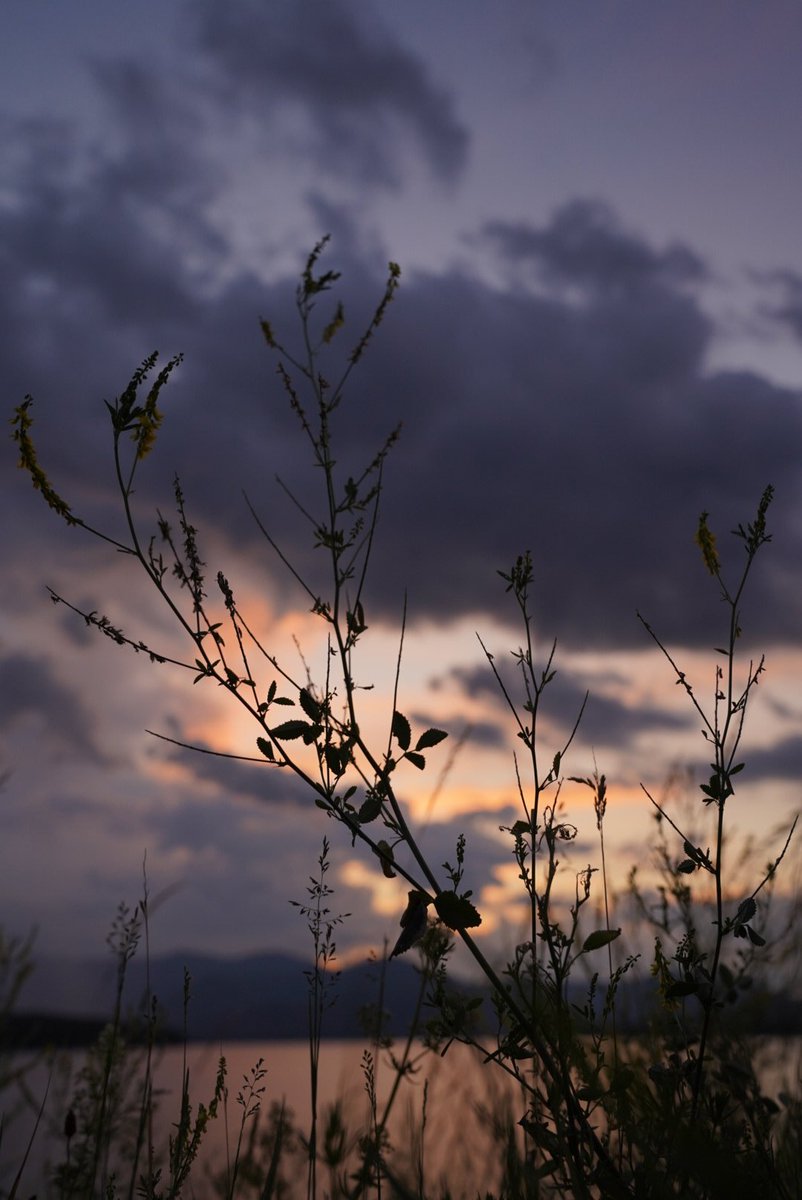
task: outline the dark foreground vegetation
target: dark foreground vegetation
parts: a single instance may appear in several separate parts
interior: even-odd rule
[[[752,867],[747,887],[729,877],[727,810],[744,765],[740,748],[750,701],[765,664],[741,656],[741,599],[767,542],[772,488],[765,488],[752,519],[734,529],[742,550],[741,571],[726,579],[706,512],[695,533],[703,565],[723,604],[711,698],[702,696],[644,615],[642,625],[665,662],[668,683],[681,686],[702,730],[710,772],[696,787],[701,819],[650,794],[661,879],[656,890],[630,879],[630,899],[650,933],[651,972],[661,999],[649,1036],[623,1040],[616,1013],[638,958],[612,920],[604,837],[608,793],[605,774],[568,765],[580,714],[563,745],[544,747],[540,730],[556,668],[554,647],[538,655],[533,642],[534,560],[528,551],[498,573],[521,628],[512,677],[486,653],[518,741],[519,818],[506,830],[529,914],[528,934],[503,966],[491,961],[474,933],[482,919],[468,883],[469,847],[460,835],[448,863],[434,864],[421,849],[396,785],[423,769],[448,733],[437,728],[413,729],[400,696],[403,626],[385,739],[372,744],[360,717],[365,681],[360,660],[369,627],[368,578],[386,462],[396,431],[346,476],[336,437],[346,389],[399,287],[400,269],[391,263],[385,289],[364,333],[338,358],[346,318],[341,304],[328,302],[338,274],[320,267],[325,240],[311,252],[298,285],[299,349],[291,349],[271,322],[261,328],[319,476],[319,501],[282,484],[303,517],[326,573],[307,572],[252,508],[269,550],[328,631],[326,660],[301,678],[280,660],[238,604],[236,582],[208,571],[180,482],[176,479],[174,524],[159,514],[154,529],[143,526],[133,484],[162,424],[161,396],[180,357],[158,370],[156,354],[145,360],[107,413],[126,533],[124,540],[83,520],[58,493],[36,457],[29,397],[16,411],[14,430],[22,464],[52,510],[145,573],[186,638],[186,657],[169,654],[96,611],[84,611],[53,594],[101,634],[196,683],[219,687],[254,720],[255,750],[266,768],[293,774],[308,787],[309,803],[371,857],[377,871],[404,879],[409,898],[394,954],[414,950],[420,957],[420,1002],[411,1032],[442,1055],[457,1042],[473,1047],[489,1078],[497,1073],[513,1083],[517,1105],[483,1109],[497,1158],[496,1191],[500,1197],[802,1197],[802,1101],[798,1090],[764,1096],[742,998],[760,985],[759,968],[782,951],[782,930],[769,921],[777,873],[792,840],[793,825],[783,833],[766,867]],[[178,1112],[163,1112],[153,1089],[152,1057],[158,1037],[157,1008],[148,994],[140,1011],[147,1053],[133,1074],[123,1038],[122,983],[149,919],[147,893],[133,911],[121,910],[111,938],[120,981],[112,1017],[89,1056],[63,1123],[64,1157],[53,1166],[51,1190],[58,1197],[175,1197],[213,1189],[223,1196],[475,1197],[470,1145],[452,1157],[447,1174],[427,1175],[423,1150],[435,1114],[427,1113],[425,1088],[417,1133],[391,1141],[389,1115],[415,1072],[426,1070],[411,1039],[391,1052],[395,1081],[388,1100],[380,1101],[375,1085],[378,1057],[387,1053],[381,987],[371,1013],[363,1069],[369,1116],[360,1129],[347,1124],[341,1108],[318,1112],[317,1092],[326,1016],[332,995],[337,925],[328,884],[329,846],[326,840],[301,910],[314,948],[308,976],[311,1125],[299,1132],[280,1107],[262,1113],[265,1063],[257,1063],[236,1097],[242,1123],[222,1174],[213,1180],[198,1171],[198,1154],[209,1125],[228,1105],[228,1085],[223,1061],[213,1096],[201,1104],[186,1085]],[[559,792],[566,777],[587,788],[593,798],[599,865],[578,870],[569,853],[578,830],[565,816]],[[484,993],[466,994],[449,983],[449,960],[460,942],[484,980]],[[26,1195],[24,1159],[6,1194]],[[597,893],[604,923],[587,928]],[[571,900],[561,903],[559,882],[569,873]]]

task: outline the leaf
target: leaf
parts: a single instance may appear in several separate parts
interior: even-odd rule
[[[476,927],[481,924],[481,916],[471,902],[464,897],[460,897],[453,891],[445,891],[438,894],[434,901],[434,905],[438,916],[448,928],[456,931]]]
[[[757,910],[757,904],[753,897],[749,897],[740,903],[736,916],[736,921],[744,924],[750,920],[755,914]]]
[[[290,720],[270,730],[271,735],[278,740],[293,740],[305,736],[312,727],[308,722],[299,720]]]
[[[344,750],[331,745],[327,745],[324,752],[326,761],[328,768],[334,775],[339,776],[343,774],[346,768],[347,762],[347,752]]]
[[[401,749],[405,751],[409,749],[411,738],[411,730],[409,722],[405,716],[396,710],[393,715],[392,726],[392,734],[398,742]]]
[[[425,759],[422,755],[412,751],[406,751],[405,758],[420,770],[425,769]]]
[[[302,734],[305,745],[312,745],[320,736],[323,732],[323,727],[318,724],[313,724]]]
[[[510,832],[516,839],[526,837],[531,835],[531,823],[523,819],[520,819],[511,827]]]
[[[271,761],[275,761],[273,747],[267,740],[261,737],[257,737],[257,747],[266,758]]]
[[[755,931],[748,924],[745,928],[750,941],[754,945],[760,947],[765,945],[766,943],[765,939]]]
[[[689,858],[679,863],[676,868],[679,873],[690,874],[694,872],[697,868],[697,864]]]
[[[416,743],[415,750],[420,751],[435,746],[445,739],[448,735],[446,731],[441,730],[434,728],[430,728],[420,735]]]
[[[285,706],[294,706],[295,702],[291,699],[287,697],[275,697],[274,703]]]
[[[619,937],[621,933],[621,928],[617,929],[597,930],[588,935],[584,942],[580,953],[588,953],[607,945]]]
[[[366,799],[361,806],[358,813],[357,818],[360,824],[366,824],[371,822],[377,818],[381,813],[382,803],[381,797],[375,794],[371,794]]]
[[[268,705],[272,703],[275,697],[277,688],[277,684],[275,680],[273,680],[270,685],[268,690],[267,697],[267,703]]]
[[[396,878],[396,873],[393,869],[394,857],[392,847],[384,840],[380,840],[377,844],[378,857],[379,857],[383,874],[388,878]]]
[[[322,706],[318,703],[306,688],[301,688],[299,695],[300,705],[308,717],[314,722],[319,722],[322,710]]]

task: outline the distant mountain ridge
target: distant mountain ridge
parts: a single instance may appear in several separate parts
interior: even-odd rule
[[[308,1034],[309,962],[289,955],[269,953],[226,959],[194,953],[177,953],[152,959],[149,966],[149,992],[156,997],[162,1025],[175,1033],[183,1033],[184,971],[190,975],[190,996],[187,1017],[187,1033],[190,1041],[303,1039]],[[344,969],[327,990],[324,1035],[329,1038],[362,1037],[366,1028],[359,1018],[360,1011],[380,1002],[389,1015],[384,1030],[395,1035],[407,1032],[420,992],[420,977],[411,962],[395,960],[387,965],[383,990],[380,983],[381,963],[370,962]],[[110,955],[107,959],[76,960],[42,957],[25,985],[17,1007],[21,1015],[107,1020],[112,1013],[116,986],[116,964]],[[143,960],[135,959],[128,966],[124,996],[124,1011],[141,1015],[145,1012],[146,968]]]
[[[149,993],[157,999],[161,1030],[183,1038],[184,970],[191,976],[186,1036],[191,1041],[221,1042],[304,1039],[308,1036],[309,962],[287,954],[267,953],[227,959],[196,953],[177,953],[150,960]],[[110,954],[107,959],[75,960],[42,957],[22,990],[13,1027],[5,1030],[18,1045],[51,1041],[55,1044],[79,1044],[112,1015],[116,983],[116,964]],[[388,1016],[381,1030],[396,1037],[408,1033],[418,1001],[421,980],[412,958],[394,960],[387,964],[382,985],[380,963],[369,962],[343,969],[327,993],[322,1035],[327,1039],[365,1037],[366,1027],[359,1014],[380,1002]],[[802,1034],[802,1002],[797,992],[756,988],[738,1007],[750,1033]],[[627,980],[619,993],[618,1027],[621,1032],[641,1031],[660,1010],[655,979]],[[147,1009],[145,960],[135,958],[129,965],[124,996],[124,1013],[141,1018]],[[481,987],[452,978],[452,987],[470,994],[481,993]],[[586,986],[582,984],[568,994],[573,1003],[584,1004]],[[420,1018],[424,1024],[430,1012],[424,1000]],[[491,1007],[484,1005],[484,1020],[490,1021]]]

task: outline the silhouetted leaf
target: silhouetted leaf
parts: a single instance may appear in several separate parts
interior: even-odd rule
[[[392,726],[392,734],[398,742],[401,749],[405,751],[408,750],[411,739],[411,730],[409,722],[405,716],[396,710],[393,715]]]
[[[308,722],[299,720],[290,720],[270,730],[272,736],[279,740],[292,740],[303,737],[312,728]]]
[[[588,935],[584,942],[580,953],[586,953],[591,952],[610,943],[620,936],[621,928],[609,930],[597,930]]]
[[[416,743],[415,750],[420,751],[432,747],[438,744],[448,736],[447,732],[434,728],[430,728],[420,735]]]
[[[409,762],[410,762],[420,770],[425,769],[425,759],[422,755],[412,751],[408,751],[405,756]]]
[[[257,737],[257,745],[261,753],[270,761],[275,761],[273,747],[267,740],[261,737]]]
[[[449,929],[458,930],[476,927],[481,924],[481,916],[471,902],[464,897],[460,897],[453,891],[445,891],[438,894],[434,902],[435,908],[438,916]]]
[[[381,814],[382,801],[381,797],[375,794],[371,794],[366,799],[361,806],[358,812],[358,819],[361,824],[366,824],[376,819]]]
[[[306,688],[301,688],[299,695],[300,705],[308,717],[314,722],[319,722],[322,710],[322,706],[318,703]]]

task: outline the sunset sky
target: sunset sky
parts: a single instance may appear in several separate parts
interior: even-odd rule
[[[467,878],[491,942],[506,947],[521,939],[515,865],[499,826],[517,820],[513,730],[476,635],[508,675],[521,634],[497,571],[532,550],[537,651],[544,658],[556,637],[558,675],[544,697],[544,761],[562,745],[587,689],[591,697],[564,774],[606,773],[609,786],[608,835],[618,888],[632,863],[648,863],[649,806],[639,784],[661,792],[671,774],[690,768],[694,826],[710,844],[709,812],[696,802],[709,762],[694,713],[635,613],[648,618],[709,704],[727,615],[692,538],[705,509],[734,579],[744,554],[728,531],[752,518],[764,486],[773,483],[772,542],[761,554],[743,612],[744,652],[768,663],[746,725],[744,781],[729,806],[735,828],[764,839],[799,810],[802,769],[802,72],[802,7],[794,0],[672,0],[671,5],[513,0],[307,0],[110,4],[105,0],[4,0],[0,88],[0,347],[6,415],[31,392],[39,458],[75,511],[116,537],[121,534],[105,408],[150,351],[186,356],[164,393],[165,426],[136,491],[143,530],[170,509],[172,473],[178,471],[210,576],[223,569],[262,639],[294,673],[322,681],[325,629],[254,525],[242,492],[302,570],[311,562],[308,538],[275,475],[316,509],[321,488],[258,326],[264,316],[289,343],[297,337],[293,289],[309,248],[330,233],[324,266],[342,271],[347,347],[370,316],[392,258],[402,266],[401,289],[348,392],[342,416],[343,466],[369,456],[400,420],[403,433],[390,458],[358,668],[368,723],[385,740],[404,594],[409,616],[398,703],[418,730],[432,724],[451,732],[421,776],[409,766],[396,782],[435,866],[452,859],[458,832],[467,834]],[[302,900],[325,834],[332,844],[333,910],[352,914],[337,938],[344,956],[393,940],[407,888],[380,871],[282,772],[176,749],[144,731],[249,756],[257,733],[219,692],[110,644],[48,598],[48,587],[168,654],[179,647],[169,616],[127,559],[52,515],[20,471],[9,439],[0,466],[4,564],[0,595],[0,922],[14,935],[36,927],[42,953],[99,954],[118,903],[139,898],[144,854],[154,907],[153,950],[307,950],[303,921],[287,901]],[[567,782],[562,798],[579,829],[575,870],[599,859],[590,794]],[[787,885],[799,874],[799,850],[788,860]]]

